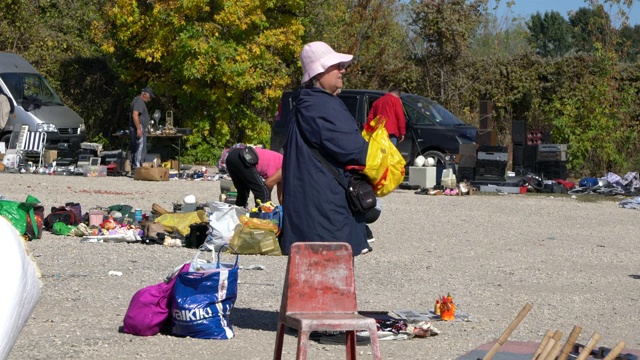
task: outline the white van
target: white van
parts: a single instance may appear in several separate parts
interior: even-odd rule
[[[12,131],[20,129],[21,125],[29,125],[29,131],[43,131],[47,133],[47,141],[46,148],[52,149],[77,147],[86,138],[86,131],[83,119],[69,107],[65,106],[59,96],[47,81],[30,63],[20,56],[14,53],[0,52],[0,93],[7,97],[10,107],[8,119],[4,119],[0,119],[0,126],[6,120],[6,124],[0,130],[0,142],[4,142],[8,149]]]

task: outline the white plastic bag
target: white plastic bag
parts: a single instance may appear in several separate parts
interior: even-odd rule
[[[233,205],[222,202],[211,202],[209,205],[209,233],[205,241],[204,245],[214,251],[218,251],[222,245],[228,244],[234,233],[235,226],[240,223],[239,216],[246,214],[246,209]]]
[[[27,252],[27,247],[12,223],[0,215],[0,235],[2,239],[0,243],[0,270],[4,275],[0,281],[0,287],[5,295],[0,298],[0,304],[2,311],[0,311],[0,359],[7,359],[23,327],[29,318],[40,297],[42,284],[40,279],[41,275],[37,264]]]

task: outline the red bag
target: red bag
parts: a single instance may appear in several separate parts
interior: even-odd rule
[[[172,305],[170,301],[177,274],[168,282],[163,282],[140,289],[134,295],[131,300],[123,321],[123,329],[125,333],[142,336],[150,336],[158,334],[169,318],[169,313]],[[178,273],[189,271],[190,263],[185,263]]]

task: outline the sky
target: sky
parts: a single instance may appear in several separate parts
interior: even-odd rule
[[[582,7],[588,7],[588,4],[583,0],[515,0],[515,5],[511,7],[512,16],[524,17],[526,19],[537,12],[544,14],[545,11],[557,11],[566,18],[569,11],[578,9]],[[640,0],[636,0],[630,12],[628,11],[630,25],[640,24]],[[500,6],[495,14],[500,18],[505,15],[507,10],[507,0],[500,0]],[[489,7],[491,9],[495,6],[496,0],[490,0]],[[612,16],[617,11],[614,10]],[[607,9],[607,4],[604,8]]]

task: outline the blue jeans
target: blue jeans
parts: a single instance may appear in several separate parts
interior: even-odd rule
[[[129,129],[131,140],[131,168],[134,169],[142,166],[142,164],[145,160],[147,153],[147,137],[146,132],[143,131],[143,136],[138,140],[135,127],[130,127]]]
[[[391,142],[392,142],[394,146],[397,146],[398,140],[398,138],[394,135],[390,135],[389,137]]]

